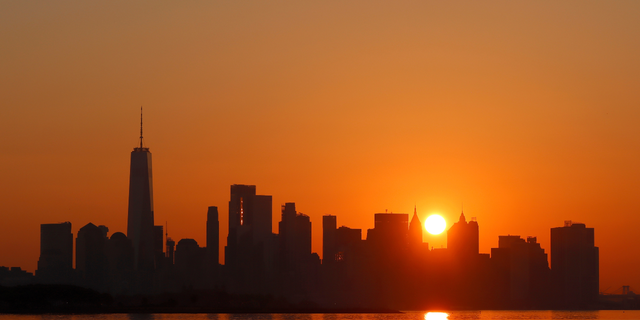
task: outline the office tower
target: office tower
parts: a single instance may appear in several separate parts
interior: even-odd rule
[[[337,262],[343,262],[349,260],[352,256],[357,248],[357,246],[362,240],[362,230],[349,228],[345,226],[340,226],[336,231],[336,253],[334,256],[334,260]]]
[[[154,264],[156,269],[164,267],[165,256],[164,251],[164,227],[161,225],[153,226],[153,236],[154,258]]]
[[[550,273],[547,256],[535,237],[529,237],[525,240],[516,235],[509,235],[505,236],[499,236],[499,243],[498,248],[491,248],[491,264],[498,278],[494,285],[502,290],[502,297],[507,301],[522,303],[529,303],[534,306],[541,306],[541,303],[545,302],[548,295],[549,285],[548,280]]]
[[[117,232],[112,234],[110,238],[106,243],[106,253],[108,264],[108,286],[109,293],[118,294],[129,293],[131,289],[131,285],[134,280],[134,271],[133,266],[134,254],[132,242],[123,232]]]
[[[566,307],[586,307],[597,301],[599,289],[599,250],[594,243],[594,228],[586,228],[585,224],[566,221],[563,227],[551,228],[551,270],[559,301]]]
[[[253,211],[250,212],[252,217],[251,222],[252,226],[254,243],[264,243],[269,241],[272,231],[272,196],[266,195],[256,195],[253,200]]]
[[[240,245],[240,241],[253,244],[263,243],[269,241],[272,228],[272,197],[265,195],[256,195],[256,186],[250,185],[232,185],[229,206],[229,230],[225,255],[225,260],[229,259],[233,261],[236,247]],[[231,256],[226,255],[231,254]]]
[[[256,194],[256,186],[250,185],[232,185],[231,188],[229,206],[229,225],[228,244],[235,242],[237,235],[237,230],[240,226],[247,225],[251,225],[253,214],[253,200]]]
[[[367,233],[367,242],[378,249],[375,250],[381,250],[388,253],[392,252],[397,253],[406,249],[408,242],[408,234],[409,228],[408,214],[400,213],[376,213],[374,216],[374,229],[369,229]]]
[[[207,261],[210,266],[219,266],[219,232],[218,209],[216,206],[210,206],[207,211],[206,234],[206,239]]]
[[[266,292],[267,282],[273,280],[276,241],[272,232],[272,197],[265,195],[256,195],[256,186],[250,185],[232,185],[230,189],[229,214],[229,230],[225,252],[225,264],[228,271],[227,286],[231,291],[242,293],[255,293]]]
[[[423,227],[421,222],[417,214],[417,209],[418,208],[414,207],[414,213],[411,220],[409,227],[409,242],[412,248],[419,248],[422,243],[423,237]]]
[[[173,264],[175,263],[174,260],[175,242],[169,237],[167,237],[166,242],[166,256],[169,262],[169,264]]]
[[[148,272],[154,269],[154,216],[153,201],[152,178],[152,165],[151,154],[148,148],[143,147],[142,122],[142,115],[141,113],[140,145],[131,152],[130,173],[129,191],[128,212],[127,237],[132,241],[134,252],[134,267],[136,271]]]
[[[310,218],[306,215],[296,212],[295,203],[286,203],[282,207],[282,217],[279,223],[280,250],[285,269],[294,269],[307,262],[311,255],[311,225]]]
[[[202,287],[204,284],[203,280],[204,278],[203,269],[204,271],[205,248],[201,248],[194,239],[181,239],[176,246],[175,255],[175,266],[182,284],[194,287]]]
[[[332,215],[324,215],[323,218],[323,257],[322,264],[329,264],[335,261],[337,250],[336,246],[337,246],[336,232],[337,230],[337,217]]]
[[[282,207],[281,221],[279,223],[279,260],[280,272],[279,285],[285,295],[302,297],[315,291],[318,286],[318,277],[320,262],[319,255],[311,253],[311,222],[309,216],[296,212],[295,203],[285,203]]]
[[[462,211],[458,222],[454,223],[451,228],[447,232],[447,248],[454,259],[461,260],[473,259],[479,255],[479,229],[477,221],[473,218],[468,223]]]
[[[54,224],[41,224],[40,257],[38,263],[38,267],[36,274],[40,281],[47,283],[69,283],[72,281],[73,273],[72,263],[73,259],[73,235],[71,232],[71,223],[69,222]]]
[[[78,231],[76,242],[76,269],[82,281],[82,285],[97,290],[103,290],[106,284],[108,273],[108,263],[106,251],[106,244],[107,236],[105,232],[105,228],[100,228],[92,223],[88,223]]]

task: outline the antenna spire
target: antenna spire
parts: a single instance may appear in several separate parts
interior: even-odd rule
[[[140,131],[140,147],[142,150],[143,146],[143,110],[141,105],[141,114]]]

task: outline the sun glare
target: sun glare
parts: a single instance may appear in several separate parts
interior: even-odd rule
[[[447,320],[448,318],[448,314],[443,312],[428,312],[424,317],[425,320]]]
[[[441,216],[436,214],[433,214],[428,217],[425,222],[425,227],[428,232],[435,235],[442,233],[445,229],[446,227],[446,223],[445,219]]]

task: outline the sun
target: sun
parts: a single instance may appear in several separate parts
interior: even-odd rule
[[[445,219],[441,216],[437,214],[433,214],[428,217],[425,222],[425,227],[428,232],[435,235],[442,233],[445,229],[446,227],[446,223]]]

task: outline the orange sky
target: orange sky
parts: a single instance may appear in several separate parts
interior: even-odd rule
[[[155,214],[157,225],[168,221],[172,239],[194,238],[204,246],[207,205],[219,206],[222,244],[226,240],[229,187],[233,183],[257,184],[258,193],[273,195],[275,233],[282,203],[295,201],[299,211],[312,216],[314,251],[321,253],[321,215],[337,214],[339,225],[365,229],[373,227],[373,213],[385,211],[412,213],[414,203],[422,220],[432,213],[441,213],[450,223],[458,218],[462,201],[466,215],[479,221],[481,253],[497,246],[498,235],[535,236],[549,254],[549,229],[571,219],[596,228],[596,245],[600,247],[601,290],[614,290],[625,284],[640,291],[640,249],[635,238],[640,221],[638,198],[640,186],[640,1],[538,1],[534,2],[386,1],[213,1],[182,2],[152,1],[0,1],[0,168],[0,266],[19,266],[34,272],[39,254],[39,224],[72,221],[74,234],[88,222],[107,225],[112,232],[126,231],[129,155],[138,138],[138,107],[145,106],[145,140],[153,155]],[[435,247],[446,246],[445,236],[424,236]]]

